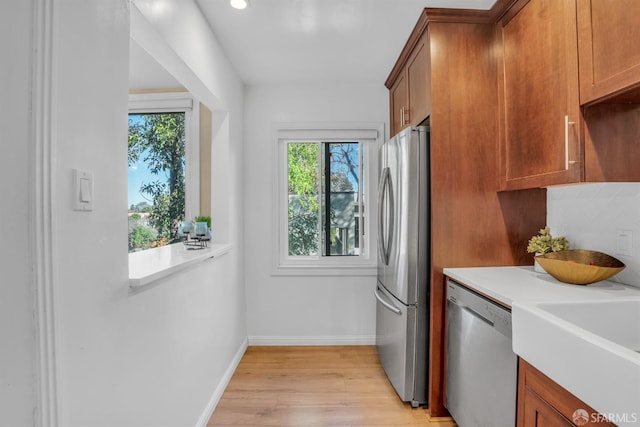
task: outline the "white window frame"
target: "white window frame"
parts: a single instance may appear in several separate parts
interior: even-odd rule
[[[185,113],[185,219],[192,219],[200,213],[200,187],[199,182],[200,178],[199,145],[199,102],[188,93],[182,92],[169,93],[129,94],[128,114],[158,113],[181,112]]]
[[[384,124],[380,123],[274,123],[273,128],[273,138],[275,142],[273,183],[275,196],[272,210],[273,214],[273,275],[351,275],[368,276],[375,275],[377,271],[377,208],[377,197],[378,153],[384,137]],[[361,158],[362,176],[365,193],[364,201],[365,222],[363,232],[367,237],[364,242],[363,254],[355,256],[289,256],[288,251],[288,177],[287,144],[296,142],[358,142],[363,149],[360,154]]]

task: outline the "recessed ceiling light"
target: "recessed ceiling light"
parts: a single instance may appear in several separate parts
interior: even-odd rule
[[[230,5],[234,8],[239,9],[241,10],[246,8],[249,7],[249,0],[230,0]]]

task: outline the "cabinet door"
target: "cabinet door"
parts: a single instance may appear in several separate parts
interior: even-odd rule
[[[581,120],[578,92],[576,13],[574,0],[522,0],[517,2],[498,24],[498,34],[502,46],[499,82],[501,161],[501,190],[533,188],[549,185],[576,182],[582,178]]]
[[[530,427],[534,426],[545,427],[554,427],[575,426],[569,419],[573,419],[585,426],[616,427],[613,423],[607,421],[594,410],[568,391],[556,383],[522,359],[519,359],[517,411],[517,427]]]
[[[573,427],[574,425],[546,402],[543,400],[536,394],[527,388],[524,397],[524,414],[518,426],[519,427]]]
[[[401,130],[409,125],[409,123],[406,118],[406,115],[408,107],[408,92],[406,75],[405,73],[401,73],[390,90],[390,105],[391,127],[390,137],[396,134]]]
[[[406,74],[409,100],[408,104],[407,121],[412,125],[418,125],[430,115],[431,101],[430,72],[429,37],[428,32],[425,32],[422,38],[414,50],[407,63]]]
[[[578,0],[578,35],[580,66],[580,96],[581,104],[588,104],[594,101],[615,96],[621,93],[628,95],[636,102],[640,99],[640,45],[640,24],[640,0]]]

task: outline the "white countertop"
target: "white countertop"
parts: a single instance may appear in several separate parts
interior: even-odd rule
[[[513,301],[544,300],[556,301],[561,300],[581,300],[623,297],[640,297],[640,289],[610,281],[604,281],[588,285],[572,285],[559,282],[547,273],[535,273],[532,266],[518,266],[516,267],[486,267],[444,268],[445,275],[511,308]]]
[[[580,304],[635,304],[640,298],[640,288],[624,285],[616,282],[604,281],[588,285],[570,285],[558,281],[548,274],[535,272],[532,267],[499,267],[445,268],[443,274],[492,299],[512,308],[512,323],[513,351],[570,392],[601,413],[615,417],[616,425],[638,425],[640,418],[640,357],[634,351],[609,340],[594,331],[615,331],[618,336],[635,335],[626,342],[636,341],[637,313],[625,311],[624,318],[614,316],[611,311],[623,306],[614,305],[606,311],[603,305],[591,309],[593,316],[588,316],[589,322],[598,326],[586,329],[576,323],[568,322],[540,308],[552,304],[560,304],[564,313],[574,312]]]

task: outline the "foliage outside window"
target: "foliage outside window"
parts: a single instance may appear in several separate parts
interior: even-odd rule
[[[281,124],[276,131],[278,147],[277,165],[278,201],[275,205],[275,217],[277,222],[275,243],[274,274],[332,275],[340,268],[341,274],[375,274],[375,229],[372,225],[376,222],[375,199],[377,160],[377,144],[383,132],[378,124],[325,123],[308,125],[302,124]]]
[[[288,189],[289,193],[288,216],[288,239],[290,256],[352,256],[359,255],[360,241],[365,237],[359,233],[361,221],[365,221],[361,215],[361,194],[359,190],[360,174],[360,148],[358,142],[331,142],[301,143],[291,142],[287,144],[288,156]]]
[[[181,94],[152,94],[130,96],[128,148],[129,183],[128,218],[128,252],[144,250],[178,242],[177,229],[180,222],[196,213],[192,207],[197,205],[198,186],[197,145],[190,142],[190,138],[197,139],[197,121],[193,116],[193,100]]]
[[[145,179],[139,189],[139,193],[146,201],[135,204],[131,203],[129,210],[129,251],[141,250],[173,243],[177,240],[175,231],[185,215],[185,113],[129,114],[128,164],[130,168],[134,167],[137,173],[144,173]]]
[[[319,148],[317,144],[297,144],[288,144],[288,191],[289,197],[287,214],[288,222],[288,253],[295,256],[302,255],[317,255],[319,244],[318,239],[319,203],[318,190],[319,192],[318,168]]]

